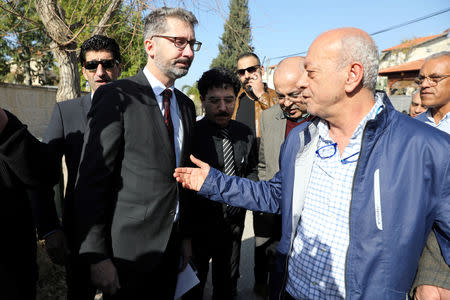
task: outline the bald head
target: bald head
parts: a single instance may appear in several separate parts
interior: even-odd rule
[[[333,51],[337,52],[336,60],[337,68],[341,69],[353,62],[356,61],[361,63],[363,67],[362,87],[374,92],[376,88],[376,83],[378,72],[378,51],[375,43],[368,33],[360,29],[359,28],[341,28],[335,29],[322,33],[312,44],[316,43]]]
[[[279,100],[280,106],[285,113],[290,117],[295,119],[299,118],[306,113],[306,106],[300,103],[301,99],[301,91],[295,86],[304,72],[303,62],[304,64],[304,57],[297,56],[295,57],[290,57],[283,60],[279,63],[275,71],[273,81],[274,79],[274,84]]]

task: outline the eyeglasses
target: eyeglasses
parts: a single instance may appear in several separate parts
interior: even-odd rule
[[[300,98],[301,98],[301,92],[295,92],[285,95],[277,93],[277,96],[279,101],[282,100],[282,101],[288,99],[296,101],[297,100]]]
[[[150,38],[152,39],[154,37],[158,37],[166,39],[172,42],[173,42],[174,46],[180,49],[185,49],[188,43],[193,51],[199,51],[201,47],[202,43],[194,40],[190,40],[190,41],[185,38],[181,37],[177,37],[161,35],[154,35]]]
[[[319,158],[324,159],[330,158],[334,156],[337,152],[337,143],[333,143],[321,147],[315,151]],[[359,151],[347,157],[340,160],[342,164],[347,164],[355,162],[358,160],[358,157],[354,157],[360,153]]]
[[[255,65],[244,69],[238,69],[237,71],[238,75],[242,76],[245,75],[246,70],[249,73],[253,73],[261,66],[259,65]]]
[[[102,60],[96,61],[98,60],[89,61],[85,62],[84,67],[87,70],[91,72],[95,72],[97,69],[99,64],[101,64],[106,70],[110,70],[114,67],[116,63],[119,64],[119,60],[109,59],[107,60]]]
[[[435,86],[441,81],[448,77],[450,77],[450,75],[431,75],[427,76],[419,76],[414,79],[414,82],[419,85],[422,85],[423,82],[426,78],[431,86]]]

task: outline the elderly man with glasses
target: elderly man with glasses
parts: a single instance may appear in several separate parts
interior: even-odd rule
[[[89,266],[78,257],[78,246],[75,240],[74,197],[74,188],[83,144],[83,140],[87,119],[87,115],[90,109],[93,95],[99,87],[117,79],[121,73],[121,58],[119,46],[114,39],[99,35],[94,35],[82,43],[79,56],[83,75],[89,84],[91,92],[78,98],[56,103],[43,140],[56,148],[59,162],[64,155],[67,168],[68,180],[65,194],[60,205],[63,209],[62,226],[60,225],[55,206],[53,189],[51,187],[38,189],[30,192],[30,197],[35,208],[34,212],[36,216],[38,233],[39,238],[45,240],[45,245],[48,253],[53,262],[66,266],[67,299],[72,300],[94,299],[96,288],[89,281]],[[62,180],[57,187],[57,191],[64,191]]]
[[[450,51],[444,51],[427,57],[415,81],[419,85],[422,104],[429,108],[426,112],[419,115],[416,119],[445,132],[450,135]],[[412,291],[416,288],[415,298],[419,300],[426,299],[450,299],[450,268],[442,256],[440,248],[434,232],[432,231],[422,254],[419,271],[416,276]]]
[[[174,167],[187,163],[190,150],[191,136],[195,119],[195,106],[189,98],[174,87],[175,80],[187,74],[193,60],[195,51],[199,50],[201,43],[196,40],[194,29],[198,19],[186,9],[163,7],[152,11],[144,20],[144,45],[147,56],[147,64],[137,75],[101,87],[96,91],[89,117],[75,194],[75,209],[77,213],[78,232],[81,245],[80,254],[90,265],[92,282],[104,292],[104,299],[173,299],[179,270],[186,265],[191,255],[189,235],[187,231],[189,194],[171,177]]]

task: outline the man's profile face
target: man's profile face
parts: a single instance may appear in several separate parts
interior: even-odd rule
[[[224,84],[222,87],[211,87],[207,92],[203,100],[202,97],[202,105],[205,110],[205,115],[208,120],[222,128],[227,127],[232,115],[235,103],[236,96],[233,89],[231,85]]]
[[[420,97],[424,106],[435,108],[439,108],[449,103],[450,101],[450,78],[448,77],[441,80],[436,84],[432,82],[428,79],[424,79],[420,87]],[[432,59],[425,62],[420,71],[419,76],[431,76],[431,77],[450,74],[450,58],[447,56],[443,56],[436,59]]]
[[[336,115],[341,108],[339,104],[341,97],[345,94],[344,87],[345,78],[344,73],[345,67],[339,70],[337,62],[340,60],[341,50],[335,41],[325,36],[326,37],[320,37],[314,41],[309,50],[304,65],[305,71],[296,85],[302,90],[303,102],[307,108],[308,113],[318,116],[324,119],[331,115]]]
[[[426,111],[427,109],[422,103],[419,92],[418,92],[413,95],[409,111],[409,115],[414,118],[420,114]]]
[[[174,44],[173,40],[159,37],[153,37],[154,45],[154,61],[159,70],[169,78],[174,80],[187,74],[192,62],[194,58],[194,53],[189,44],[188,43],[184,49],[177,48]],[[160,35],[183,38],[189,41],[195,40],[195,33],[192,25],[174,17],[168,17],[166,20],[167,31]]]
[[[119,63],[114,60],[113,54],[109,51],[105,50],[95,51],[91,50],[86,52],[85,63],[82,67],[82,71],[83,75],[88,82],[93,94],[99,86],[103,85],[115,80],[120,76],[121,72],[121,67]],[[106,66],[104,66],[104,63],[99,63],[104,61]]]
[[[244,88],[249,88],[249,83],[257,81],[262,81],[263,70],[258,61],[259,60],[252,56],[248,56],[242,58],[238,60],[238,73],[239,79],[241,83]]]

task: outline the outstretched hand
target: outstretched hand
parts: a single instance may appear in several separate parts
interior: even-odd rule
[[[200,168],[192,168],[186,167],[176,168],[173,175],[175,177],[176,181],[181,183],[183,187],[193,190],[198,191],[200,190],[210,170],[210,166],[206,163],[196,158],[192,155],[190,155],[190,160]]]

